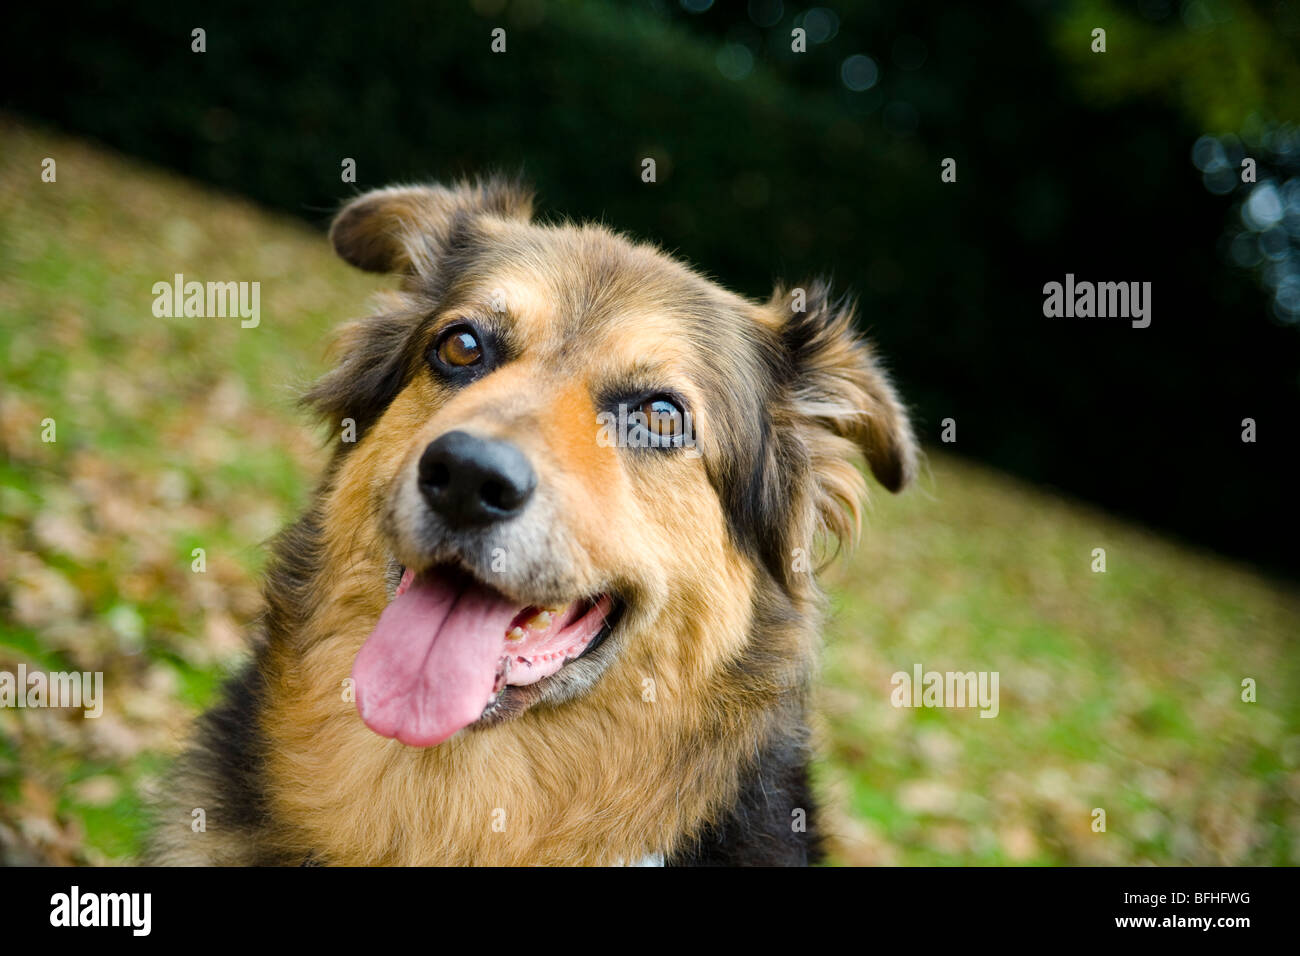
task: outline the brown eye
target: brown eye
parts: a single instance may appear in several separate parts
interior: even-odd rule
[[[654,435],[660,438],[669,439],[679,436],[683,429],[683,412],[674,402],[662,397],[650,399],[644,402],[640,409],[646,420],[646,428]]]
[[[482,360],[483,352],[479,339],[472,330],[464,326],[459,326],[450,330],[442,336],[437,347],[437,355],[442,362],[450,366],[461,367],[473,365]]]

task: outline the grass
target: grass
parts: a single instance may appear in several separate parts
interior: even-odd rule
[[[89,146],[0,117],[7,148],[0,157],[0,339],[5,384],[0,404],[0,668],[103,670],[108,701],[98,721],[49,710],[0,710],[0,861],[110,864],[129,861],[142,835],[142,803],[191,719],[242,655],[241,631],[256,614],[262,543],[300,507],[322,462],[321,443],[294,409],[294,390],[323,370],[327,333],[339,320],[361,313],[376,281],[339,264],[320,235],[299,224]],[[827,571],[832,607],[816,728],[825,757],[816,768],[837,862],[851,864],[1300,863],[1300,732],[1296,642],[1300,601],[1285,585],[930,448],[926,479],[903,497],[876,496],[859,549]],[[154,318],[151,287],[178,272],[200,279],[262,281],[262,326],[242,330],[237,319]],[[974,710],[891,707],[891,675],[920,663],[926,670],[999,672],[1000,713],[987,720]],[[40,181],[42,158],[57,160],[57,183]],[[1257,680],[1258,702],[1242,702],[1242,679]],[[1094,548],[1106,549],[1106,573],[1092,571]],[[54,419],[57,442],[40,440],[45,419]],[[191,571],[195,548],[204,550],[206,572]],[[1093,831],[1094,810],[1105,810],[1106,831]]]

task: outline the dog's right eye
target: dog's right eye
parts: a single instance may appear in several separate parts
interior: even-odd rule
[[[483,349],[478,336],[472,328],[466,325],[458,325],[447,330],[440,337],[435,347],[436,356],[441,363],[452,368],[461,368],[474,365],[483,360]]]

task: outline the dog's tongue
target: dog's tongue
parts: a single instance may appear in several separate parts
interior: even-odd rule
[[[357,704],[364,722],[375,732],[413,746],[435,746],[478,719],[492,698],[499,663],[503,656],[503,636],[521,609],[467,578],[446,575],[414,577],[408,571],[394,600],[388,606],[356,658],[353,670]]]

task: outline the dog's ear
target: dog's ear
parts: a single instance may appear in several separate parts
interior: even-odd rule
[[[358,268],[375,272],[410,273],[433,265],[446,251],[457,228],[472,218],[483,216],[528,221],[532,214],[532,192],[515,181],[496,178],[448,187],[437,185],[391,187],[370,191],[347,203],[334,219],[329,235],[337,255]]]
[[[856,534],[865,487],[852,461],[860,452],[875,478],[890,492],[898,492],[914,478],[917,469],[918,449],[906,411],[869,343],[856,333],[852,303],[832,300],[828,284],[817,282],[790,292],[777,289],[768,305],[789,373],[785,415],[805,448],[812,474],[817,524],[844,540]]]

